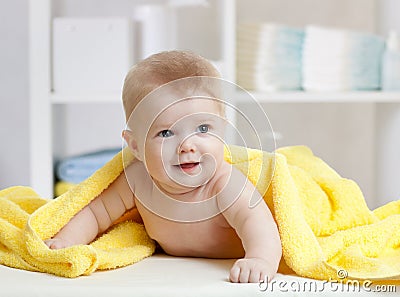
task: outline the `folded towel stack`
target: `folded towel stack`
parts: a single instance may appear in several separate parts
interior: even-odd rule
[[[375,35],[347,30],[343,30],[313,26],[307,26],[304,43],[302,64],[303,62],[303,86],[304,90],[321,91],[371,90],[380,88],[380,81],[381,59],[384,48],[384,40]]]
[[[59,179],[66,182],[71,183],[79,183],[81,182],[93,174],[96,170],[100,168],[115,156],[122,148],[116,148],[114,149],[107,149],[89,153],[67,158],[64,159],[59,162],[56,167],[56,174]]]
[[[304,37],[304,30],[289,27],[270,23],[257,23],[255,24],[242,24],[238,26],[237,37],[237,81],[240,86],[249,89],[263,91],[288,90],[300,89],[301,85],[301,63],[302,45]]]
[[[86,179],[90,176],[97,170],[102,167],[116,155],[122,148],[113,148],[111,149],[106,149],[66,158],[58,162],[56,166],[56,176],[59,181],[55,184],[55,195],[58,196],[66,192],[76,184],[80,183]]]

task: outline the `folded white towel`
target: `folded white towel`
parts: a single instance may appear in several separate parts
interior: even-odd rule
[[[272,23],[254,23],[252,24],[242,24],[238,26],[237,33],[237,81],[239,85],[247,89],[265,91],[288,90],[299,89],[301,86],[301,65],[302,44],[304,36],[304,31],[302,30]]]
[[[384,45],[383,39],[375,35],[348,30],[344,30],[314,26],[306,26],[306,32],[303,48],[302,63],[302,86],[305,90],[322,91],[370,90],[379,88],[380,82],[380,66]]]

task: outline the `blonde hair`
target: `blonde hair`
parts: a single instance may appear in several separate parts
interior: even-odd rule
[[[133,66],[127,74],[125,78],[122,94],[122,97],[126,120],[127,121],[138,103],[149,93],[158,87],[169,82],[179,79],[196,76],[207,76],[220,78],[220,74],[216,68],[206,59],[190,51],[179,51],[175,50],[162,52],[152,55]]]

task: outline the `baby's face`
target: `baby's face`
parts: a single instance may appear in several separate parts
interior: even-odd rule
[[[150,124],[146,132],[141,135],[143,146],[139,146],[138,152],[145,164],[150,175],[160,185],[167,188],[178,188],[197,187],[206,183],[212,178],[223,160],[223,141],[225,121],[221,113],[221,105],[210,98],[198,97],[200,98],[190,98],[178,101],[158,112],[156,106],[150,106],[146,107],[148,114],[158,114]]]

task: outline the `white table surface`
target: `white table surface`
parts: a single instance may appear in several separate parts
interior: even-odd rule
[[[221,260],[194,258],[180,258],[157,254],[133,265],[113,270],[96,272],[88,276],[84,276],[73,279],[64,278],[42,273],[31,272],[0,266],[0,297],[29,296],[69,296],[77,297],[82,296],[89,297],[94,296],[98,297],[139,296],[169,296],[173,297],[184,296],[227,296],[231,297],[240,296],[298,296],[316,295],[321,296],[340,296],[344,295],[365,296],[400,296],[400,287],[396,287],[398,293],[377,293],[372,291],[378,289],[373,285],[368,289],[351,287],[338,283],[334,284],[293,276],[278,274],[267,287],[263,284],[235,284],[228,281],[229,270],[235,260]]]

